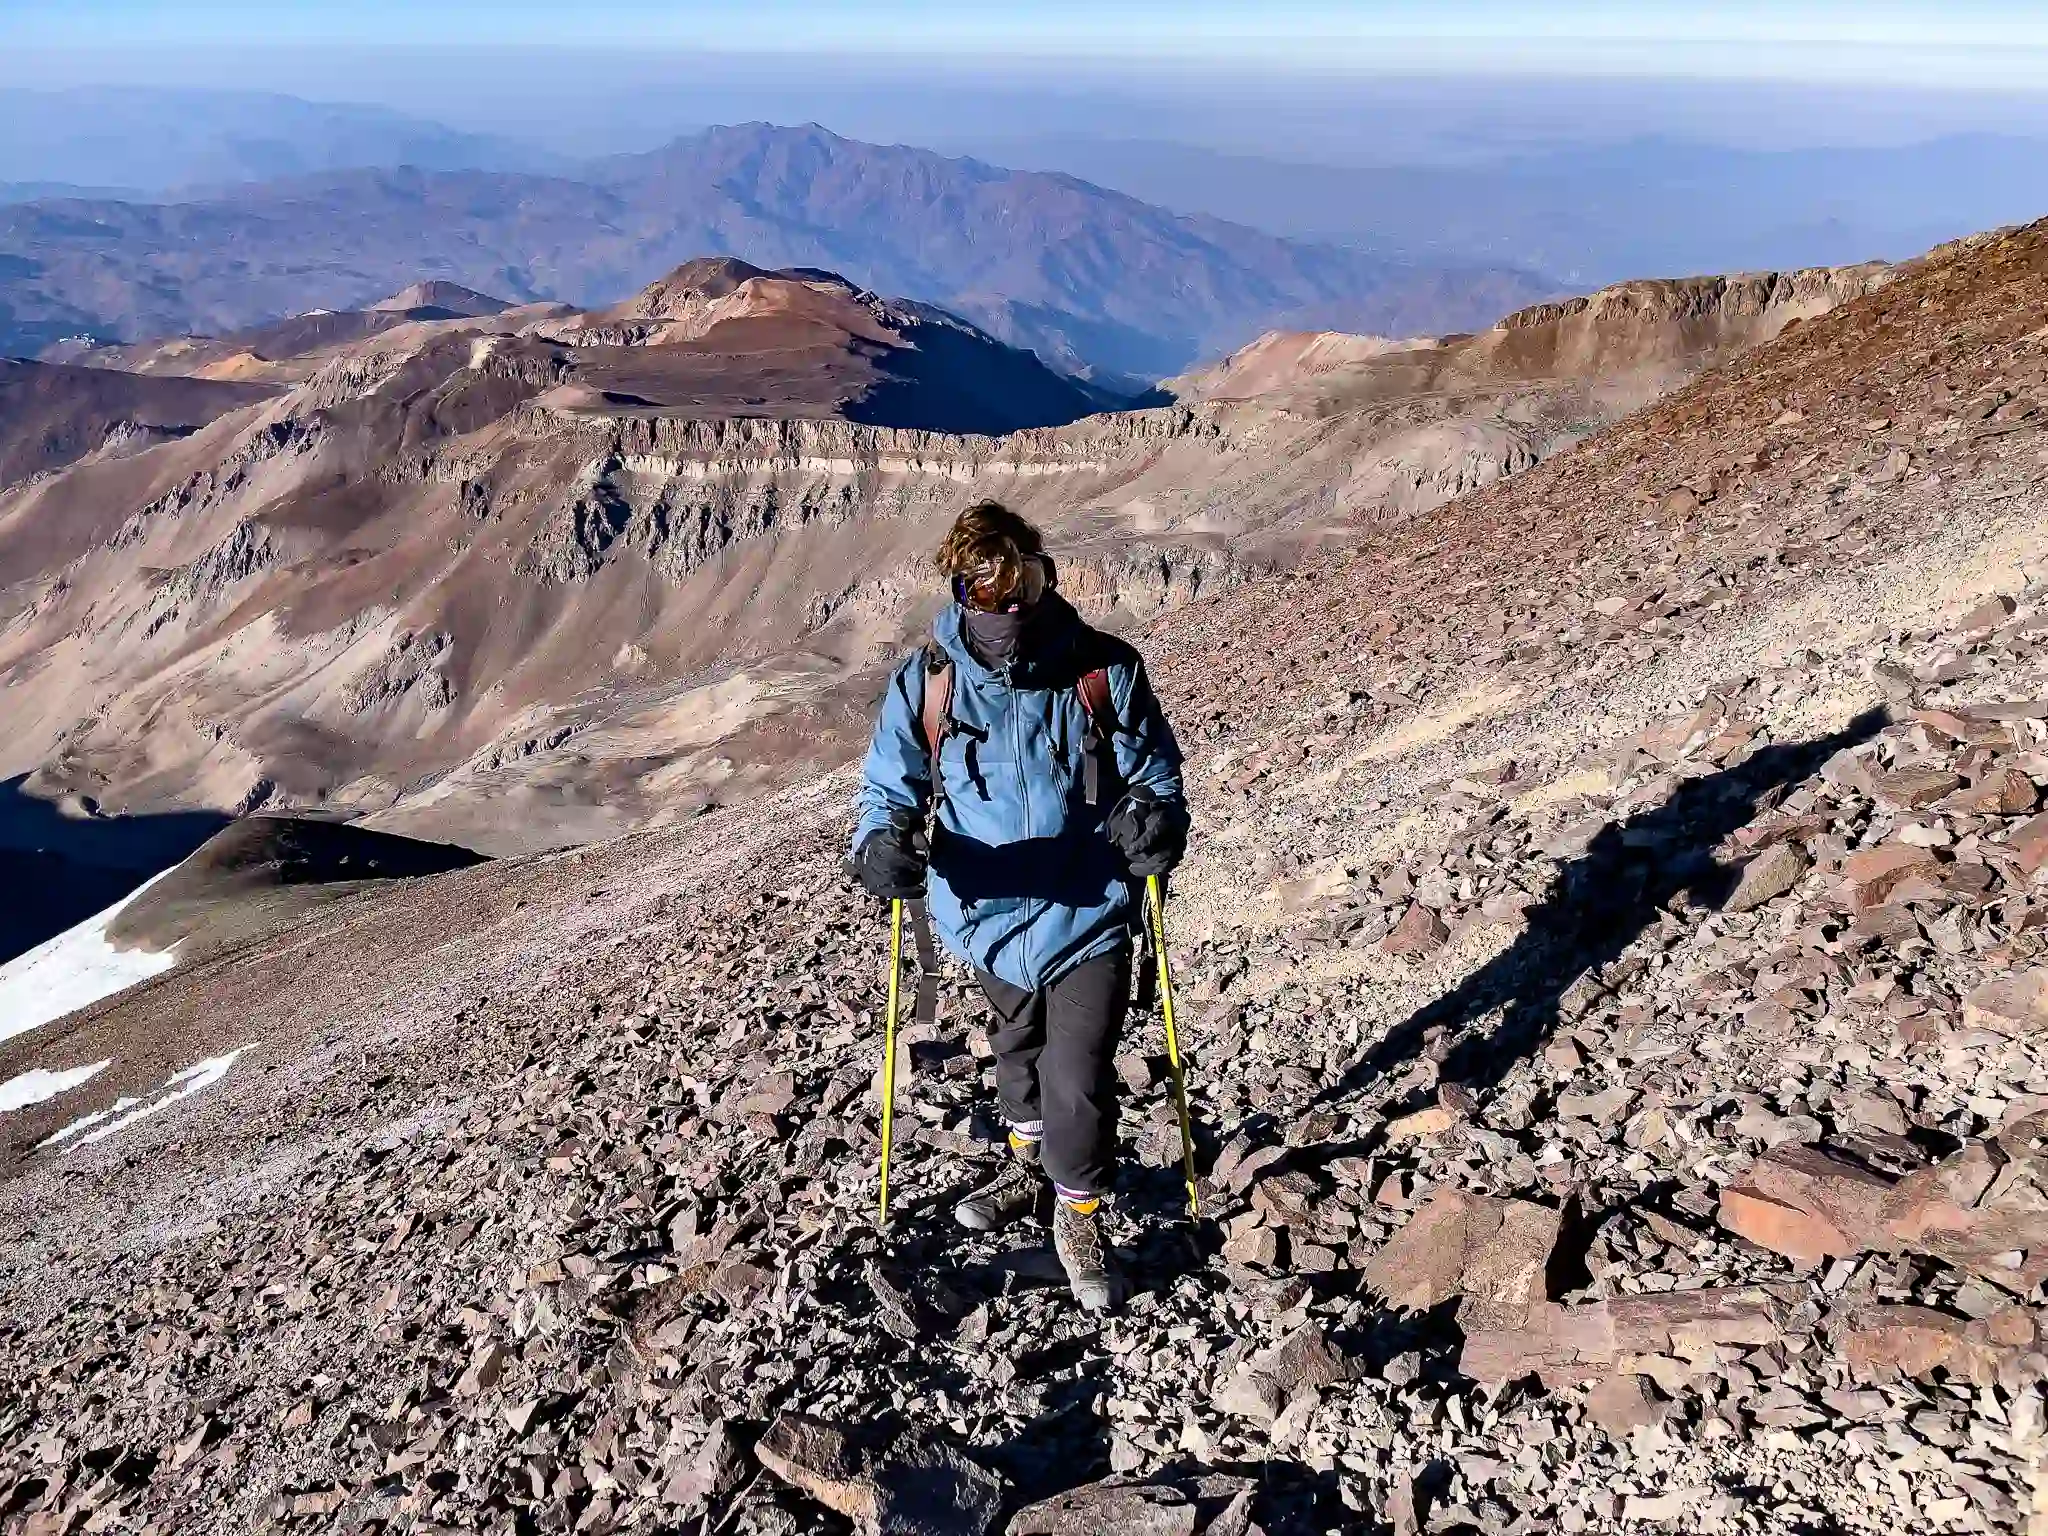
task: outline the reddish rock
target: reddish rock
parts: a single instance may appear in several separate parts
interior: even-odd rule
[[[1388,1122],[1384,1134],[1389,1143],[1419,1139],[1426,1139],[1443,1134],[1463,1122],[1462,1117],[1454,1110],[1444,1104],[1435,1104]]]
[[[1791,1145],[1777,1148],[1758,1160],[1742,1182],[1722,1190],[1720,1213],[1721,1225],[1762,1247],[1805,1263],[1857,1253],[1884,1243],[1883,1205],[1893,1180],[1812,1146]]]
[[[1866,911],[1885,904],[1902,883],[1916,875],[1932,878],[1938,871],[1939,863],[1932,851],[1900,843],[1888,842],[1849,854],[1842,862],[1842,873],[1852,886],[1851,905],[1855,911]]]
[[[1387,955],[1401,957],[1419,957],[1440,950],[1449,938],[1449,930],[1436,912],[1418,903],[1410,906],[1396,926],[1381,942],[1380,949]]]
[[[1991,769],[1975,783],[1950,795],[1940,802],[1940,809],[1963,814],[2013,816],[2031,813],[2039,803],[2039,790],[2028,776],[2011,766]]]
[[[818,1502],[854,1521],[862,1531],[942,1531],[981,1536],[991,1529],[1000,1511],[1002,1485],[999,1479],[946,1444],[915,1429],[900,1437],[886,1456],[872,1459],[860,1452],[841,1429],[823,1420],[785,1413],[774,1421],[756,1444],[755,1453],[762,1465]]]
[[[2048,862],[2048,815],[2036,815],[2011,832],[2006,844],[2013,854],[2021,871],[2030,877]]]
[[[1465,1329],[1511,1327],[1533,1306],[1545,1301],[1544,1275],[1560,1231],[1561,1213],[1526,1201],[1497,1199],[1454,1189],[1439,1189],[1367,1265],[1362,1279],[1366,1288],[1403,1310],[1425,1310],[1460,1297],[1459,1320]]]
[[[1272,1228],[1258,1227],[1232,1237],[1223,1244],[1222,1255],[1226,1261],[1255,1268],[1270,1269],[1277,1265],[1280,1255],[1280,1234]]]
[[[1894,1244],[1925,1252],[2015,1292],[2024,1292],[2048,1278],[2048,1165],[2025,1147],[2027,1126],[2008,1133],[2017,1148],[2010,1151],[2004,1139],[1971,1144],[1942,1162],[1903,1177],[1884,1203],[1885,1229]]]
[[[1792,842],[1779,842],[1744,865],[1736,886],[1726,902],[1727,910],[1738,912],[1749,911],[1790,891],[1805,873],[1811,863],[1802,849]]]
[[[1880,802],[1898,809],[1916,809],[1932,804],[1960,788],[1962,783],[1961,777],[1949,771],[1918,767],[1907,767],[1877,775],[1872,786],[1876,797]]]
[[[764,1432],[755,1446],[755,1455],[769,1471],[827,1507],[853,1520],[872,1524],[876,1517],[876,1491],[862,1457],[843,1431],[824,1421],[800,1415],[782,1414]]]
[[[1657,1400],[1644,1377],[1631,1373],[1618,1373],[1605,1378],[1588,1393],[1586,1404],[1588,1417],[1611,1436],[1622,1438],[1635,1429],[1660,1422],[1669,1411],[1669,1404]]]
[[[1959,712],[1937,709],[1923,709],[1914,712],[1914,719],[1934,733],[1962,745],[1992,747],[2011,745],[2011,737],[2001,722],[1968,712]]]
[[[1811,814],[1756,823],[1738,830],[1731,839],[1737,847],[1759,852],[1785,842],[1800,842],[1830,830],[1834,824],[1830,816]]]
[[[1302,1392],[1354,1379],[1358,1367],[1340,1350],[1330,1344],[1316,1324],[1307,1322],[1274,1346],[1255,1355],[1239,1367],[1218,1389],[1214,1406],[1222,1412],[1270,1426],[1287,1407]]]
[[[1701,502],[1699,495],[1689,486],[1680,485],[1666,492],[1659,500],[1658,513],[1666,519],[1680,519],[1689,517],[1699,509]]]
[[[1709,1345],[1756,1347],[1781,1339],[1787,1316],[1803,1294],[1799,1287],[1735,1286],[1620,1298],[1575,1306],[1547,1303],[1532,1309],[1519,1327],[1468,1331],[1460,1357],[1460,1372],[1490,1388],[1534,1374],[1551,1386],[1594,1380],[1608,1373],[1623,1356],[1678,1354],[1695,1358]]]
[[[2037,969],[1993,978],[1977,987],[1965,998],[1962,1017],[1964,1029],[1982,1029],[2011,1038],[2030,1037],[2048,1027],[2048,969]]]
[[[1006,1528],[1006,1536],[1192,1536],[1197,1527],[1198,1508],[1180,1491],[1172,1487],[1134,1483],[1114,1478],[1064,1493],[1019,1510]]]
[[[2048,1163],[2030,1149],[2041,1123],[2025,1120],[1999,1140],[1973,1143],[1941,1162],[1896,1179],[1813,1146],[1781,1146],[1758,1160],[1742,1181],[1721,1192],[1721,1225],[1765,1248],[1807,1264],[1866,1251],[1926,1253],[2018,1293],[2048,1278]]]
[[[2011,598],[2001,594],[1987,599],[1970,610],[1959,620],[1956,627],[1965,632],[1989,630],[1997,628],[2006,622],[2016,610],[2016,605]]]
[[[2031,1309],[2014,1306],[1974,1320],[1916,1305],[1880,1304],[1864,1308],[1852,1318],[1838,1340],[1855,1381],[1882,1383],[1905,1377],[1925,1378],[1940,1370],[1949,1378],[1985,1387],[1995,1382],[2010,1389],[2048,1377],[2048,1355],[2038,1319]]]

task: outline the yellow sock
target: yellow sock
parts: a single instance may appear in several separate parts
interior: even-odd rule
[[[1063,1198],[1069,1208],[1082,1215],[1092,1215],[1096,1213],[1100,1204],[1100,1197],[1094,1197],[1084,1200],[1075,1200]]]

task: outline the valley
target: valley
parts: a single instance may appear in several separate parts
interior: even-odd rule
[[[0,489],[0,584],[13,606],[0,643],[13,727],[0,768],[46,799],[87,795],[114,816],[169,809],[312,811],[503,855],[682,821],[844,762],[856,752],[879,676],[928,621],[932,599],[921,565],[942,524],[974,499],[999,496],[1050,530],[1067,592],[1094,619],[1120,628],[1431,509],[1539,461],[1709,365],[1888,280],[1882,266],[1720,284],[1641,284],[1511,316],[1496,329],[1436,341],[1280,334],[1169,385],[1175,404],[1105,412],[1073,382],[939,312],[875,298],[823,273],[774,274],[723,257],[688,263],[632,301],[596,312],[504,304],[460,289],[291,321],[240,336],[88,351],[50,366],[39,399],[67,386],[242,389],[255,398],[141,455],[124,426],[67,466]]]

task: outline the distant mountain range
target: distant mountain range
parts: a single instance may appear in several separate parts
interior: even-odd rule
[[[1156,379],[1280,325],[1406,334],[1470,330],[1557,290],[1545,277],[1510,266],[1419,262],[1281,239],[1207,216],[1183,216],[1063,174],[1014,171],[909,147],[862,144],[819,129],[753,124],[690,135],[652,153],[603,160],[570,177],[487,171],[347,170],[231,188],[190,201],[40,200],[0,208],[0,350],[26,354],[81,331],[105,340],[240,329],[311,308],[351,309],[418,279],[445,279],[518,301],[615,302],[683,261],[708,252],[734,254],[763,266],[830,268],[869,288],[938,304],[1072,373],[1129,382]]]
[[[1329,242],[1421,261],[1499,262],[1542,270],[1576,286],[1608,283],[1649,272],[1684,273],[1773,269],[1901,258],[1972,231],[2037,218],[2048,206],[2048,142],[2024,137],[1969,133],[1882,147],[1802,147],[1760,152],[1656,136],[1578,146],[1473,164],[1354,166],[1295,162],[1174,143],[1067,136],[997,138],[962,146],[1012,164],[1077,174],[1174,209],[1239,221],[1284,237]]]
[[[265,180],[332,169],[408,164],[430,169],[556,170],[568,162],[537,147],[495,135],[465,132],[434,121],[376,106],[312,101],[277,93],[122,85],[46,90],[0,87],[0,201],[9,182],[131,188],[146,196],[196,187]]]

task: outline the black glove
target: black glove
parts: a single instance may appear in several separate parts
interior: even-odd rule
[[[853,874],[872,895],[887,900],[921,898],[925,893],[928,854],[926,841],[920,827],[910,821],[893,821],[869,834],[860,844],[853,858]]]
[[[1142,878],[1168,875],[1185,856],[1190,823],[1186,807],[1180,800],[1163,801],[1146,788],[1131,789],[1112,811],[1106,824],[1106,835],[1123,856],[1133,877]]]

